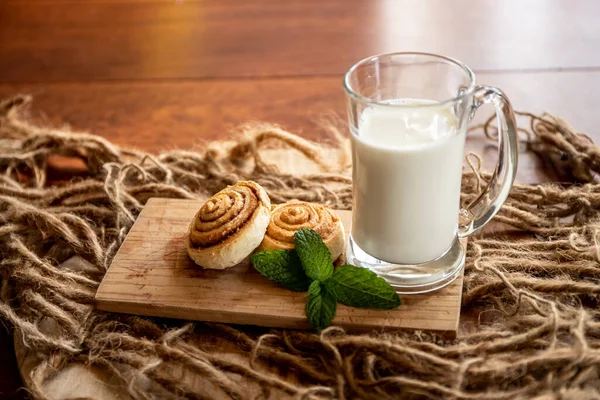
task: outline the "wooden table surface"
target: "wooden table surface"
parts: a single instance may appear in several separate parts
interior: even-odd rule
[[[201,147],[204,140],[226,137],[234,126],[249,119],[270,121],[315,140],[323,135],[314,121],[331,110],[343,116],[345,101],[341,85],[342,74],[356,61],[372,54],[390,51],[413,51],[436,52],[462,60],[475,70],[479,82],[502,87],[511,99],[515,108],[535,112],[548,111],[568,119],[577,128],[600,140],[600,112],[600,26],[597,21],[600,3],[593,0],[454,0],[200,0],[3,0],[0,4],[0,97],[25,91],[34,95],[33,116],[45,122],[98,133],[117,143],[155,152],[165,149]],[[24,399],[23,391],[15,393],[20,384],[12,350],[11,328],[0,328],[0,398]],[[519,178],[522,183],[549,179],[533,155],[521,159]],[[487,166],[494,165],[494,153],[475,137],[469,139],[469,147],[485,155]]]

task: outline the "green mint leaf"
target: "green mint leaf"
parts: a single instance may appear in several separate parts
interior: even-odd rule
[[[280,284],[286,288],[295,291],[304,292],[309,288],[310,281],[305,274],[300,261],[295,251],[273,250],[275,251],[265,251],[253,254],[251,257],[251,263],[257,271],[270,280]]]
[[[318,281],[314,281],[311,287],[316,282],[320,292],[316,294],[311,292],[307,297],[306,308],[306,314],[311,327],[316,331],[320,331],[328,327],[331,323],[335,315],[337,306],[337,302],[334,296],[325,290],[322,290]]]
[[[400,305],[400,298],[393,288],[384,279],[379,277],[373,272],[368,269],[347,265],[337,269],[331,278],[324,283],[325,289],[334,296],[340,302],[348,306],[362,308],[392,309]]]
[[[313,280],[317,280],[323,282],[333,275],[333,267],[331,255],[327,247],[318,233],[311,229],[302,228],[295,233],[294,238],[295,249],[300,259],[305,272],[308,277]]]
[[[321,282],[316,280],[314,282],[313,280],[308,289],[308,293],[318,295],[321,291]]]

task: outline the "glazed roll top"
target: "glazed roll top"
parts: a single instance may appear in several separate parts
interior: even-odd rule
[[[263,188],[255,182],[242,181],[219,192],[209,199],[196,214],[190,225],[188,240],[188,252],[193,260],[202,267],[220,269],[235,265],[241,261],[253,251],[262,241],[269,220],[270,200]]]
[[[344,237],[344,229],[341,221],[329,207],[320,204],[297,201],[291,201],[280,205],[274,206],[271,211],[271,218],[268,226],[267,231],[259,250],[274,250],[276,249],[287,250],[294,248],[294,236],[295,232],[302,228],[307,228],[315,230],[322,238],[329,249],[333,260],[337,259],[342,253],[345,242]]]

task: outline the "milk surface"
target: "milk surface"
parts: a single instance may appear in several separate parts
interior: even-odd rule
[[[450,247],[457,232],[463,155],[466,131],[459,131],[459,122],[448,106],[432,107],[417,108],[405,107],[379,107],[366,109],[362,115],[358,131],[352,132],[353,150],[353,190],[354,202],[352,236],[358,246],[374,257],[388,262],[404,264],[415,264],[433,260],[444,254]],[[431,100],[397,99],[388,103],[415,106],[437,104]]]

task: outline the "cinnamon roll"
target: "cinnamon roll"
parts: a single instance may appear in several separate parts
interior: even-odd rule
[[[214,269],[224,269],[238,264],[254,250],[262,241],[269,223],[270,211],[270,200],[264,189],[255,182],[243,181],[223,189],[208,200],[197,213],[190,225],[187,242],[187,250],[189,255],[195,263],[205,268]]]
[[[295,232],[302,228],[309,228],[315,230],[322,238],[324,242],[329,249],[333,260],[335,260],[342,254],[345,243],[344,232],[344,228],[341,221],[328,206],[300,201],[291,201],[286,203],[274,206],[271,211],[271,216],[266,234],[258,250],[273,250],[277,249],[286,250],[294,248],[294,236]]]

